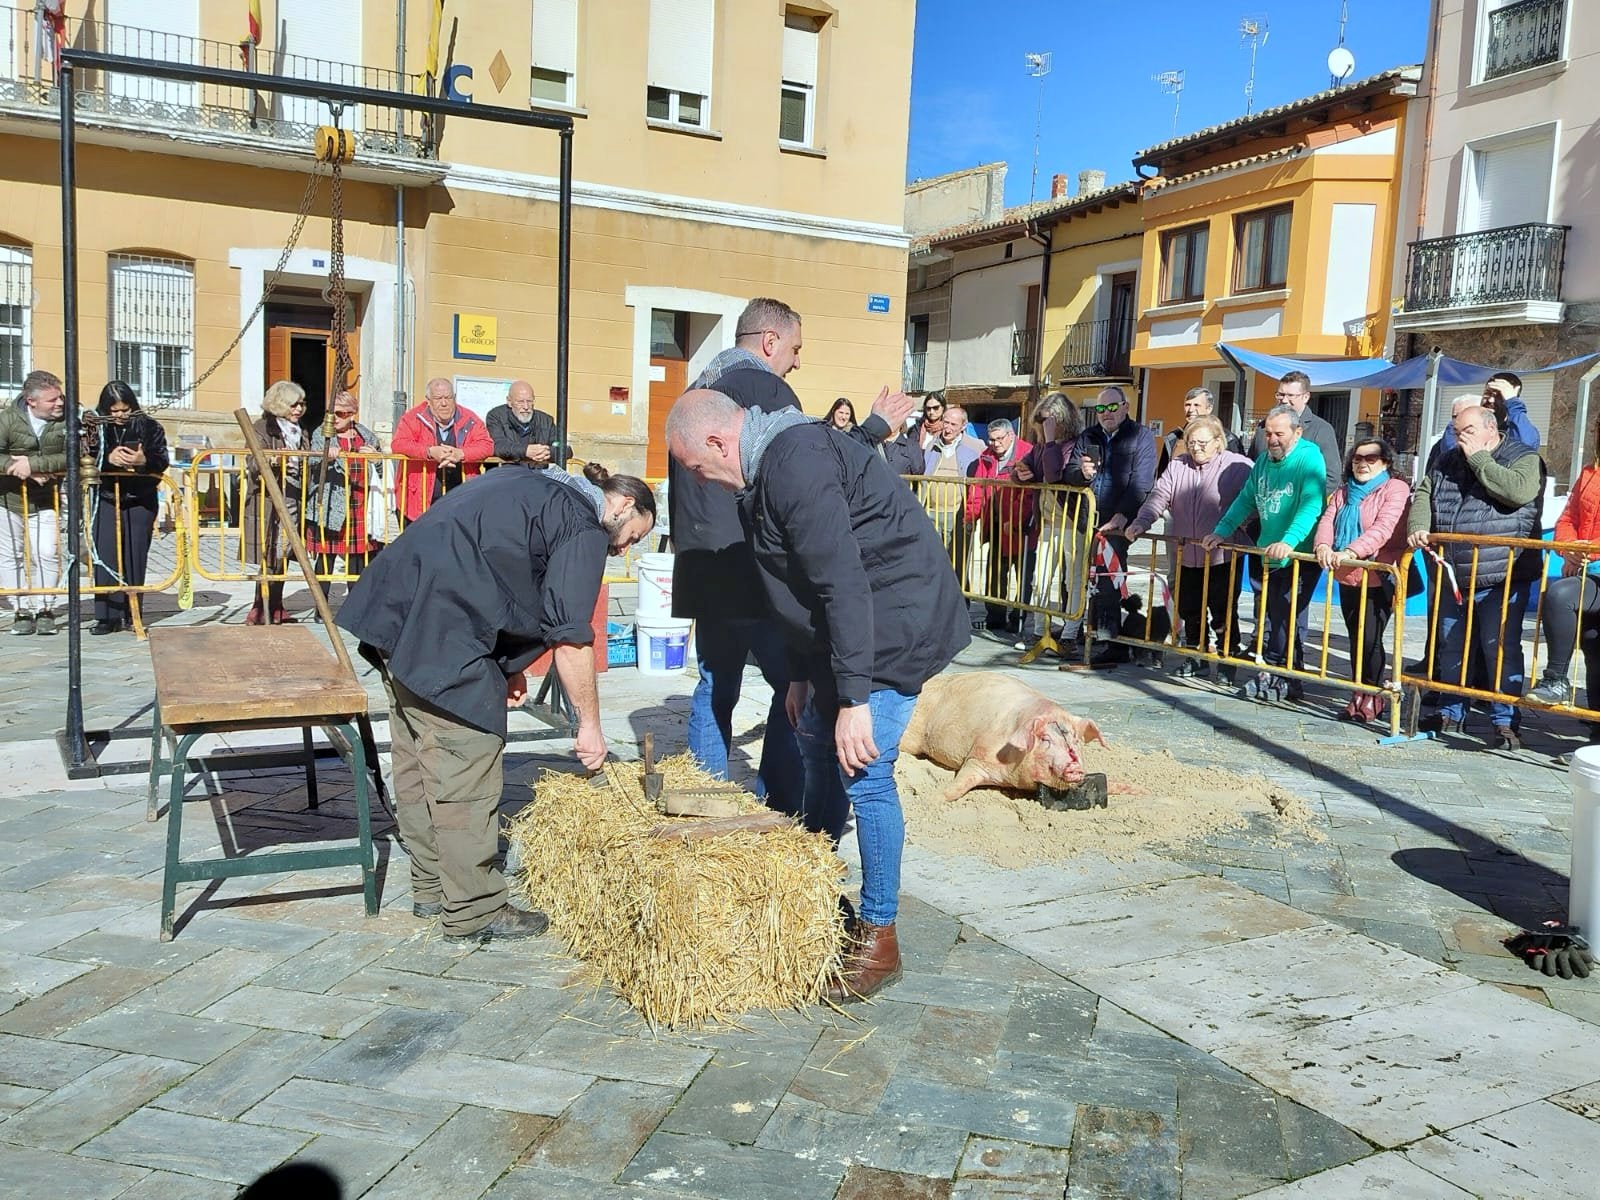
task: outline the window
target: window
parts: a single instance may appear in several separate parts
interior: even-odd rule
[[[783,29],[779,137],[780,142],[805,146],[813,145],[818,67],[819,30],[816,18],[788,11]]]
[[[15,396],[30,369],[31,341],[32,262],[30,247],[0,244],[0,390]]]
[[[1237,293],[1282,288],[1287,285],[1287,270],[1292,207],[1285,205],[1238,216],[1236,220],[1236,254],[1233,291]]]
[[[1203,299],[1208,237],[1207,225],[1201,224],[1165,233],[1162,240],[1162,283],[1160,297],[1160,303],[1178,303]]]
[[[188,386],[192,371],[194,315],[194,264],[183,260],[126,254],[111,256],[110,356],[116,377],[126,381],[144,402],[179,398]]]
[[[282,33],[277,46],[276,66],[280,73],[300,78],[353,86],[369,83],[362,67],[362,5],[358,3],[331,4],[324,0],[275,0],[276,19]],[[283,96],[274,99],[283,123],[312,129],[332,122],[326,105],[315,98]],[[341,123],[346,129],[363,129],[364,105],[350,105],[345,109]]]
[[[1567,0],[1487,0],[1480,28],[1481,50],[1479,76],[1484,81],[1496,79],[1538,66],[1561,61],[1563,57]]]
[[[577,0],[535,0],[533,11],[530,96],[533,103],[546,102],[571,106],[576,104],[577,33]]]
[[[709,126],[715,20],[715,0],[651,0],[650,17],[646,115],[649,120],[702,128]]]
[[[199,39],[200,27],[199,0],[110,0],[103,6],[102,51],[118,55],[149,58],[176,63],[200,63],[205,49]],[[146,115],[155,104],[190,109],[197,106],[197,85],[193,82],[159,80],[148,77],[114,73],[109,76],[109,91],[119,108]]]
[[[1553,127],[1534,134],[1469,146],[1460,232],[1477,232],[1548,221],[1555,146]]]

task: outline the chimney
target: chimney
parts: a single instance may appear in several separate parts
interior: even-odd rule
[[[1077,179],[1077,194],[1080,196],[1103,189],[1105,185],[1106,173],[1102,170],[1091,169],[1078,172]]]
[[[1065,197],[1067,193],[1067,177],[1062,174],[1056,174],[1052,176],[1051,183],[1050,197],[1053,199]]]

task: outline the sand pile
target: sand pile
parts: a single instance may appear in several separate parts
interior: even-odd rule
[[[1002,866],[1026,866],[1069,859],[1089,852],[1123,861],[1142,851],[1178,847],[1219,831],[1246,828],[1260,830],[1263,842],[1295,836],[1321,841],[1308,804],[1267,779],[1181,763],[1167,751],[1149,752],[1096,744],[1084,748],[1087,770],[1107,773],[1113,790],[1120,784],[1133,784],[1142,794],[1111,794],[1108,807],[1079,811],[1054,811],[1027,797],[981,788],[954,802],[940,798],[953,773],[930,762],[902,754],[895,767],[910,843],[944,853],[973,855]]]
[[[768,832],[740,832],[694,840],[651,835],[659,827],[686,828],[698,819],[661,817],[643,797],[641,763],[612,761],[593,782],[569,773],[548,770],[535,785],[535,800],[512,821],[507,836],[517,847],[524,870],[520,887],[529,906],[548,913],[552,932],[653,1026],[689,1026],[731,1020],[753,1009],[799,1008],[815,1001],[839,961],[842,926],[839,905],[843,868],[826,837],[792,826]],[[659,763],[667,789],[705,787],[716,783],[685,754]],[[750,813],[767,811],[753,796],[742,806]]]

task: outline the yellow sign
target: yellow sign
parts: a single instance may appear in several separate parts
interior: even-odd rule
[[[454,316],[454,358],[493,361],[497,354],[497,318],[480,314],[458,312]]]

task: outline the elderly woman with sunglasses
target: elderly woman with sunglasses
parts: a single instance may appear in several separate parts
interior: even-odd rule
[[[1392,446],[1381,437],[1359,441],[1346,456],[1343,485],[1334,492],[1313,539],[1317,560],[1339,584],[1339,596],[1353,663],[1359,661],[1359,683],[1381,685],[1387,661],[1383,638],[1393,613],[1397,579],[1393,574],[1348,565],[1356,559],[1396,565],[1406,549],[1406,518],[1411,497],[1409,484],[1390,473],[1394,457]],[[1363,723],[1379,719],[1388,703],[1382,695],[1355,691],[1349,701],[1342,718]]]
[[[285,574],[288,563],[287,537],[280,525],[253,458],[247,458],[243,512],[244,564],[258,568],[256,593],[245,623],[251,625],[295,623],[284,607],[285,580],[270,577]],[[300,522],[305,479],[303,451],[310,444],[301,422],[306,410],[305,390],[290,380],[279,380],[270,385],[262,399],[262,415],[252,424],[256,437],[274,467],[290,521]]]
[[[382,452],[377,436],[357,420],[358,404],[351,392],[341,391],[333,401],[334,437],[327,440],[319,427],[312,435],[307,494],[306,546],[314,559],[318,576],[333,576],[336,560],[343,557],[348,578],[358,578],[370,559],[373,546],[367,527],[367,502],[375,468],[371,461],[350,456]],[[323,457],[327,458],[325,490]]]

